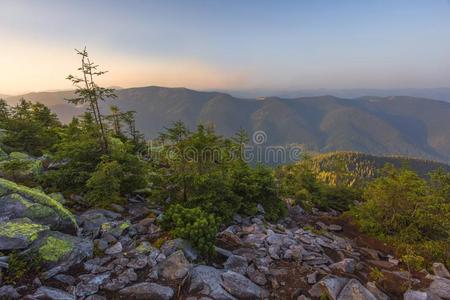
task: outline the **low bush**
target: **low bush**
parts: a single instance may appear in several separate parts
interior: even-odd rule
[[[210,256],[214,254],[214,246],[215,240],[219,227],[219,223],[214,215],[206,213],[200,207],[190,208],[186,208],[178,204],[176,204],[168,208],[164,213],[162,222],[163,228],[170,231],[170,232],[173,237],[186,239],[191,242],[194,247],[206,256]]]

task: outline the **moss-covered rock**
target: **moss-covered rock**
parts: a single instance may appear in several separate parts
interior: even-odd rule
[[[82,262],[84,259],[92,257],[93,253],[93,245],[92,241],[59,232],[51,231],[47,231],[39,236],[39,237],[29,248],[28,253],[30,254],[42,263],[42,267],[47,270],[57,267],[57,269],[63,271],[68,269],[73,265]]]
[[[63,205],[67,202],[62,193],[52,193],[50,194],[49,195],[49,196],[58,202]]]
[[[73,245],[71,241],[62,239],[56,238],[50,235],[41,246],[39,249],[39,257],[43,260],[49,262],[57,262],[63,258],[66,255],[72,251]]]
[[[23,218],[19,219],[16,219],[0,223],[0,250],[10,250],[23,249],[29,246],[32,242],[36,240],[42,232],[49,230],[49,226],[33,223],[29,218]]]
[[[43,192],[20,185],[8,180],[0,178],[0,218],[5,219],[13,219],[26,217],[39,224],[49,225],[51,229],[58,230],[69,233],[76,233],[78,228],[75,218],[71,212],[67,210],[64,206],[54,199],[48,196]]]

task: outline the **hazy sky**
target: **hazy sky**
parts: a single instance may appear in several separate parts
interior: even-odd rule
[[[78,59],[73,50],[86,45],[93,59],[109,71],[101,83],[108,85],[117,85],[125,87],[150,85],[183,86],[199,89],[249,89],[258,88],[271,89],[340,88],[390,88],[450,86],[450,0],[281,0],[277,1],[251,0],[214,0],[192,1],[187,0],[137,1],[88,0],[84,1],[48,0],[0,0],[0,93],[14,94],[29,91],[70,88],[70,83],[63,78],[76,71]]]

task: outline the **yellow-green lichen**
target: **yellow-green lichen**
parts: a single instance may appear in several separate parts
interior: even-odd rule
[[[23,218],[1,223],[0,228],[0,236],[11,238],[25,238],[29,242],[36,240],[40,232],[44,231],[49,229],[49,227],[45,225],[36,224],[31,222],[28,218]]]
[[[130,223],[127,221],[122,223],[119,225],[119,228],[122,230],[124,230],[130,227]]]
[[[41,192],[34,189],[19,185],[11,181],[1,178],[0,179],[0,197],[8,193],[16,193],[25,197],[33,199],[33,201],[44,206],[47,206],[55,210],[61,218],[70,220],[76,228],[78,227],[75,218],[72,213],[65,208],[59,203],[54,199]]]
[[[40,246],[39,251],[39,255],[44,261],[55,262],[59,261],[63,257],[71,251],[74,245],[69,241],[64,240],[49,236],[44,243]]]

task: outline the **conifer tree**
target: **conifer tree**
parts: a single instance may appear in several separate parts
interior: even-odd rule
[[[99,70],[99,66],[91,62],[86,47],[82,50],[76,50],[77,54],[81,56],[81,65],[78,69],[81,73],[81,77],[70,75],[66,78],[69,80],[78,88],[75,92],[76,97],[67,100],[68,102],[76,105],[83,104],[88,104],[88,108],[91,113],[98,128],[98,135],[101,146],[104,153],[108,153],[109,149],[106,128],[103,120],[104,118],[100,112],[99,101],[103,101],[108,98],[117,98],[113,90],[115,89],[99,87],[94,80],[94,78],[104,75],[107,71],[103,71]]]

